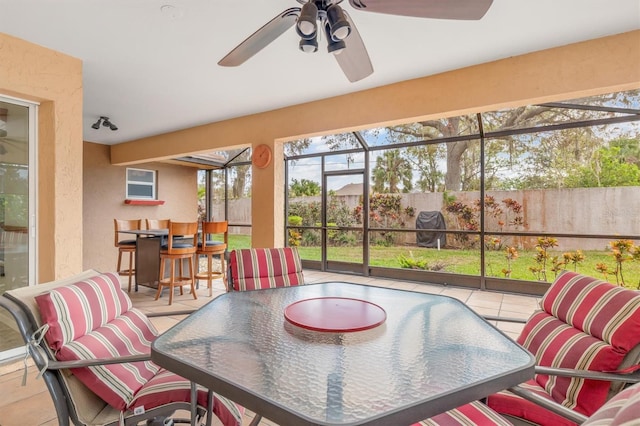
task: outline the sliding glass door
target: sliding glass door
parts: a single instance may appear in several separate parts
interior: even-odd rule
[[[35,282],[35,178],[34,174],[35,166],[36,105],[12,99],[0,97],[0,294],[13,289],[30,285]],[[5,359],[19,354],[23,344],[8,313],[0,309],[0,359]]]

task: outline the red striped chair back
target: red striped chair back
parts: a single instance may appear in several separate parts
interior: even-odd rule
[[[286,287],[304,284],[304,280],[301,261],[296,248],[288,247],[286,248],[258,248],[233,250],[230,255],[230,271],[229,276],[231,289],[238,291],[254,290],[279,287]]]

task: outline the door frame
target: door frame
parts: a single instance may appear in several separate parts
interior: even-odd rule
[[[28,245],[27,286],[35,286],[38,281],[37,276],[37,254],[38,250],[37,229],[37,220],[38,216],[37,207],[37,182],[38,158],[37,154],[38,116],[39,103],[0,94],[0,101],[19,106],[28,108],[28,165],[27,163],[28,177],[27,181],[28,187],[28,232],[27,230]],[[11,359],[25,354],[25,346],[21,346],[0,352],[0,361]]]
[[[355,169],[331,171],[323,171],[322,175],[321,206],[321,270],[330,272],[347,273],[368,276],[369,272],[368,260],[369,256],[368,231],[369,223],[369,193],[366,167],[359,169]],[[328,188],[328,179],[342,176],[360,176],[362,179],[362,194],[363,201],[362,224],[358,227],[344,227],[336,226],[329,227],[327,221],[327,212],[329,191]],[[362,233],[362,262],[358,263],[334,261],[328,259],[329,242],[328,237],[329,231],[357,231]]]

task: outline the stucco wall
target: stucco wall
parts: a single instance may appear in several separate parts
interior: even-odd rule
[[[38,274],[37,281],[42,282],[70,275],[82,271],[82,96],[82,64],[80,60],[7,35],[0,33],[0,93],[11,96],[40,103],[38,118],[38,222],[38,249],[37,256]]]
[[[640,87],[640,30],[542,51],[350,94],[210,124],[112,146],[112,161],[117,165],[149,160],[151,154],[155,158],[167,158],[239,145],[266,143],[274,148],[274,162],[265,169],[253,168],[252,207],[252,244],[257,247],[284,245],[283,167],[282,141],[307,136],[333,133],[382,125],[477,112],[542,102],[555,101]]]
[[[84,223],[83,265],[85,269],[91,268],[103,271],[116,271],[117,251],[114,245],[114,219],[144,219],[171,219],[179,221],[197,221],[197,169],[193,168],[159,163],[143,163],[134,167],[157,171],[157,180],[158,198],[165,201],[165,205],[153,206],[125,205],[126,167],[111,165],[109,146],[85,142],[84,147],[83,175],[84,189],[83,205]]]

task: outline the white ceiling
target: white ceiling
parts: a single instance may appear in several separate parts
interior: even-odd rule
[[[349,82],[321,42],[317,54],[305,54],[298,50],[298,38],[293,28],[240,67],[226,68],[217,65],[218,60],[245,38],[285,9],[300,6],[295,0],[17,0],[0,0],[0,31],[79,58],[84,62],[84,94],[83,123],[85,140],[105,144],[115,144],[143,137],[365,89],[552,47],[624,32],[640,28],[640,0],[496,0],[481,21],[452,21],[410,18],[364,12],[352,9],[346,1],[342,4],[357,26],[373,63],[374,74],[356,83]],[[120,129],[114,132],[105,127],[95,130],[90,127],[102,115],[108,116]]]

